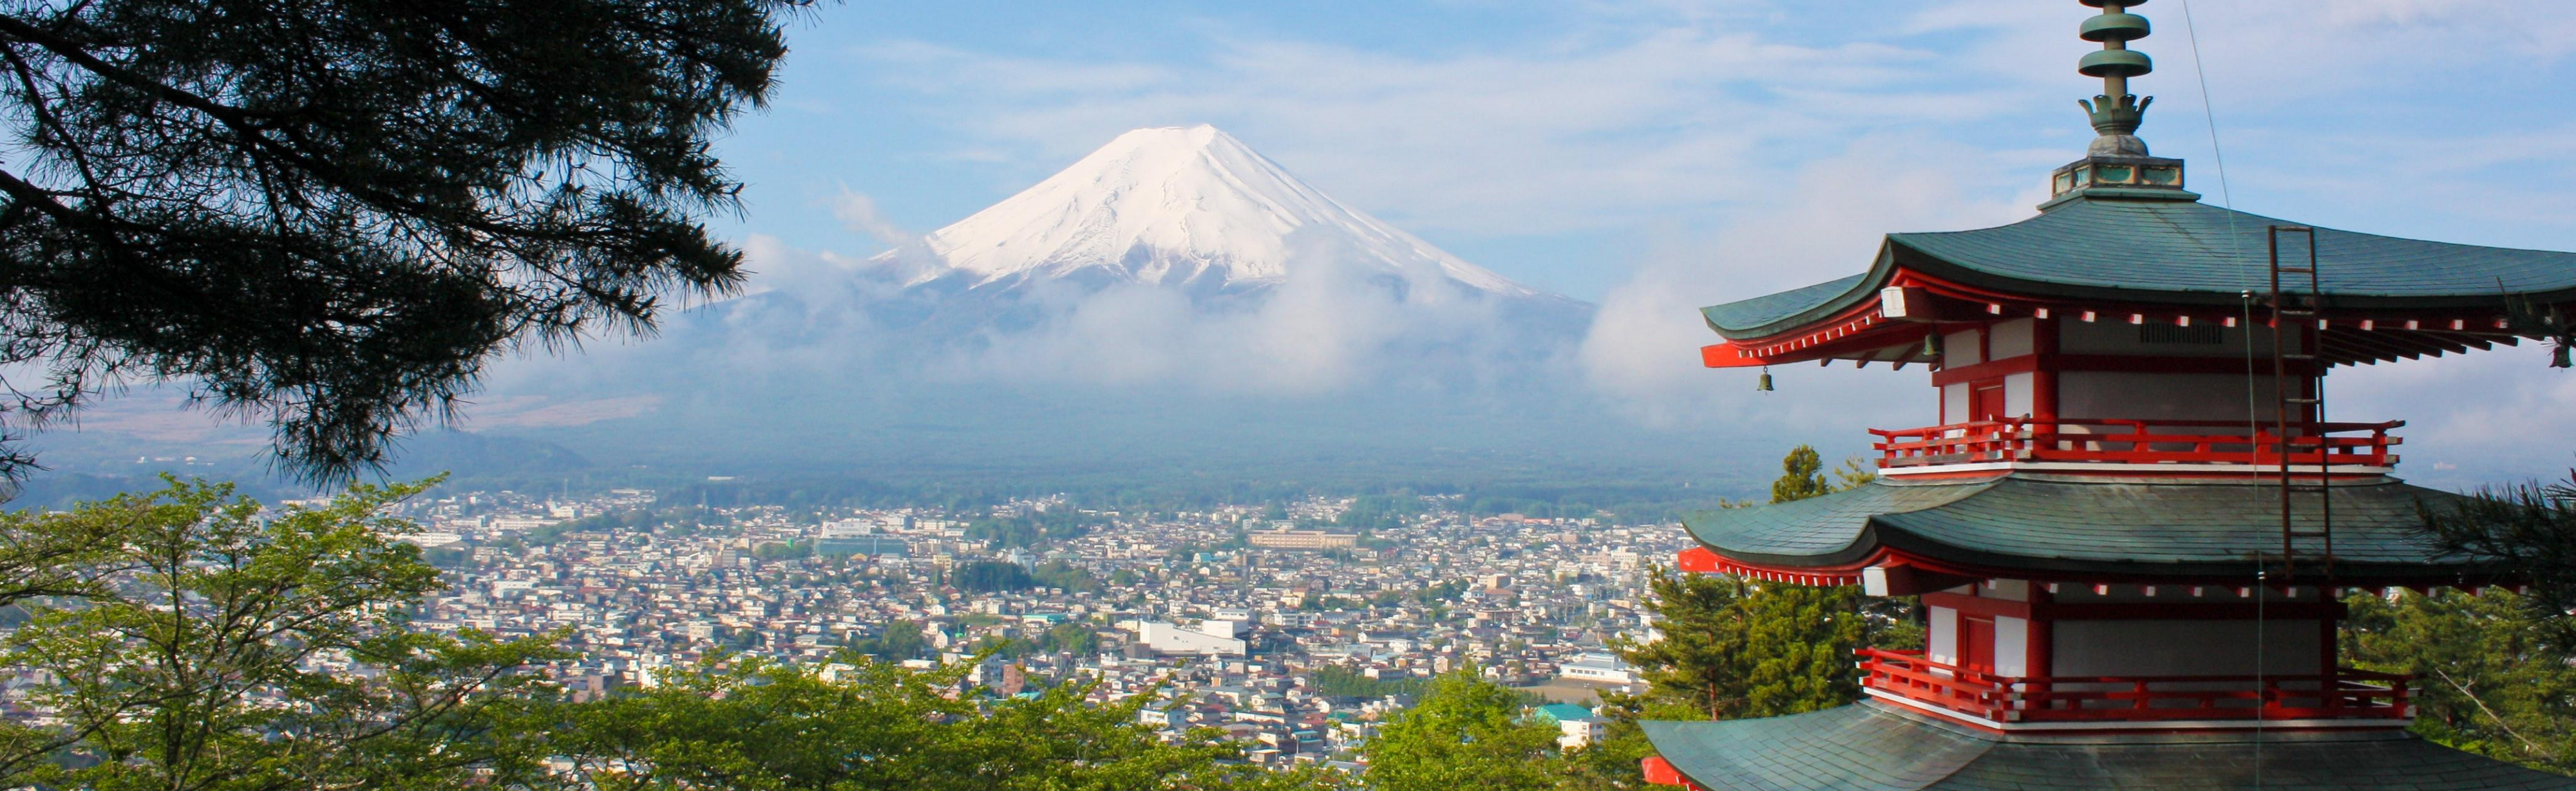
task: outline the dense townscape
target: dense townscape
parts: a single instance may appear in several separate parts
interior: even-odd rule
[[[405,506],[423,531],[409,538],[447,569],[453,588],[426,607],[423,626],[520,636],[557,630],[581,658],[551,668],[578,695],[655,686],[657,677],[712,655],[744,654],[827,666],[855,651],[921,668],[984,658],[969,678],[1004,696],[1074,679],[1098,680],[1093,696],[1104,702],[1158,690],[1168,699],[1142,711],[1144,722],[1171,732],[1213,726],[1246,743],[1254,760],[1281,763],[1342,761],[1433,675],[1462,667],[1530,693],[1534,715],[1559,721],[1567,747],[1597,736],[1601,721],[1581,705],[1636,680],[1607,646],[1651,634],[1639,598],[1651,563],[1680,549],[1684,533],[1673,526],[1503,514],[1471,516],[1455,496],[1346,498],[1148,514],[1082,509],[1061,496],[964,511],[925,507],[794,513],[782,507],[704,508],[657,503],[652,491],[620,490],[586,499],[495,493],[459,493]]]

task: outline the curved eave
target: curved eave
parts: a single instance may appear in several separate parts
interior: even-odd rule
[[[2392,732],[2154,732],[2056,736],[2001,736],[1867,702],[1807,713],[1731,721],[1640,721],[1646,738],[1679,775],[1701,788],[1757,788],[1781,791],[1988,791],[2006,788],[2040,791],[2118,788],[2200,789],[2290,788],[2377,791],[2520,789],[2576,789],[2576,781]]]
[[[1769,339],[1813,329],[1869,302],[1903,270],[1982,290],[2040,301],[2239,308],[2245,291],[2268,291],[2263,238],[2280,220],[2198,204],[2087,199],[2015,223],[1970,231],[1888,234],[1866,273],[1779,293],[1702,308],[1704,322],[1730,342]],[[2465,309],[2500,311],[2506,298],[2544,304],[2576,304],[2576,253],[2433,242],[2319,228],[2327,307],[2345,311],[2435,311]]]
[[[1707,550],[1737,564],[1793,574],[1844,575],[1870,564],[1918,565],[1971,576],[2041,575],[2068,579],[2241,581],[2279,564],[2277,514],[2253,513],[2272,487],[2249,484],[2099,483],[2005,477],[1971,484],[1877,484],[1806,501],[1690,514],[1685,527]],[[2405,526],[2414,501],[2455,496],[2386,479],[2382,483],[2340,488],[2336,582],[2357,585],[2456,585],[2509,583],[2496,567],[2444,556]],[[2314,541],[2301,541],[2305,567],[2318,568]],[[2300,513],[2301,530],[2314,529],[2313,514]]]
[[[1970,287],[2044,301],[2086,302],[2112,304],[2217,307],[2233,310],[2243,307],[2243,288],[2174,288],[2148,284],[2082,283],[2041,280],[1990,271],[1922,249],[1908,239],[1919,234],[1890,234],[1882,258],[1891,274],[1901,268]],[[2331,311],[2382,311],[2503,310],[2507,298],[2541,304],[2576,304],[2576,287],[2513,291],[2491,289],[2481,292],[2407,295],[2328,290],[2324,295]],[[1797,329],[1793,323],[1780,328],[1780,333]],[[2254,289],[2258,301],[2264,299],[2265,290]]]
[[[1703,321],[1717,334],[1731,340],[1766,338],[1795,332],[1874,300],[1896,271],[1889,246],[1884,243],[1872,267],[1866,272],[1784,292],[1702,308]]]

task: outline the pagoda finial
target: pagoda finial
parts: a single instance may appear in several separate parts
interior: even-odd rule
[[[2152,72],[2152,60],[2143,53],[2127,49],[2127,42],[2148,36],[2152,30],[2146,18],[2125,11],[2147,0],[2078,0],[2085,5],[2102,9],[2102,13],[2086,20],[2078,30],[2081,38],[2102,43],[2104,49],[2086,54],[2078,63],[2078,73],[2103,79],[2104,91],[2089,101],[2079,100],[2098,135],[2087,150],[2092,155],[2148,156],[2147,145],[2135,135],[2152,97],[2141,99],[2128,91],[2128,79]]]
[[[2149,21],[2126,10],[2147,0],[2078,0],[2103,11],[2080,25],[2079,34],[2084,40],[2100,42],[2104,48],[2081,57],[2078,73],[2103,79],[2103,92],[2088,101],[2079,100],[2097,133],[2082,159],[2057,168],[2051,175],[2051,199],[2040,206],[2043,212],[2082,199],[2127,200],[2197,200],[2199,196],[2184,189],[2182,160],[2150,156],[2148,146],[2135,134],[2153,97],[2141,98],[2129,92],[2128,79],[2152,72],[2152,61],[2147,55],[2127,49],[2126,43],[2150,35]]]

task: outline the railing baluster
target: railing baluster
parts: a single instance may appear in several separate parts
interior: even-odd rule
[[[2285,459],[2295,464],[2393,464],[2389,431],[2401,422],[2373,424],[2329,423],[2295,424],[2288,434],[2260,427],[2249,434],[2217,433],[2236,424],[2224,421],[2104,419],[2017,419],[1974,421],[1905,430],[1872,430],[1882,467],[2032,459],[2043,461],[2157,463],[2277,464]],[[2086,434],[2068,433],[2073,427],[2084,427]]]
[[[2090,677],[2082,678],[2005,677],[1929,660],[1924,654],[1860,649],[1865,686],[1947,709],[1993,719],[2015,717],[2024,722],[2208,719],[2318,718],[2403,720],[2411,693],[2411,677],[2338,668],[2339,679],[2328,675],[2261,678],[2246,676]],[[2250,686],[2215,689],[2157,689],[2165,684],[2239,684]],[[2111,690],[2073,691],[2058,688],[2066,684],[2115,685]],[[2290,697],[2312,695],[2317,702],[2292,706]],[[2224,705],[2235,700],[2252,700],[2252,708],[2231,708]],[[2289,689],[2292,683],[2317,685],[2314,691]],[[2159,708],[2158,701],[2173,701],[2186,705]],[[2102,707],[2087,707],[2087,701],[2102,701]]]

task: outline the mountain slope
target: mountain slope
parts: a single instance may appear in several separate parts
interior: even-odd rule
[[[1479,293],[1518,298],[1544,295],[1453,255],[1321,193],[1222,131],[1204,125],[1131,130],[1052,177],[923,239],[929,260],[908,278],[907,286],[951,281],[976,290],[1058,280],[1097,284],[1128,283],[1181,287],[1196,292],[1254,290],[1282,283],[1317,260],[1328,259],[1370,278],[1394,277],[1408,283],[1445,281]],[[879,259],[890,263],[907,251],[889,251]]]

